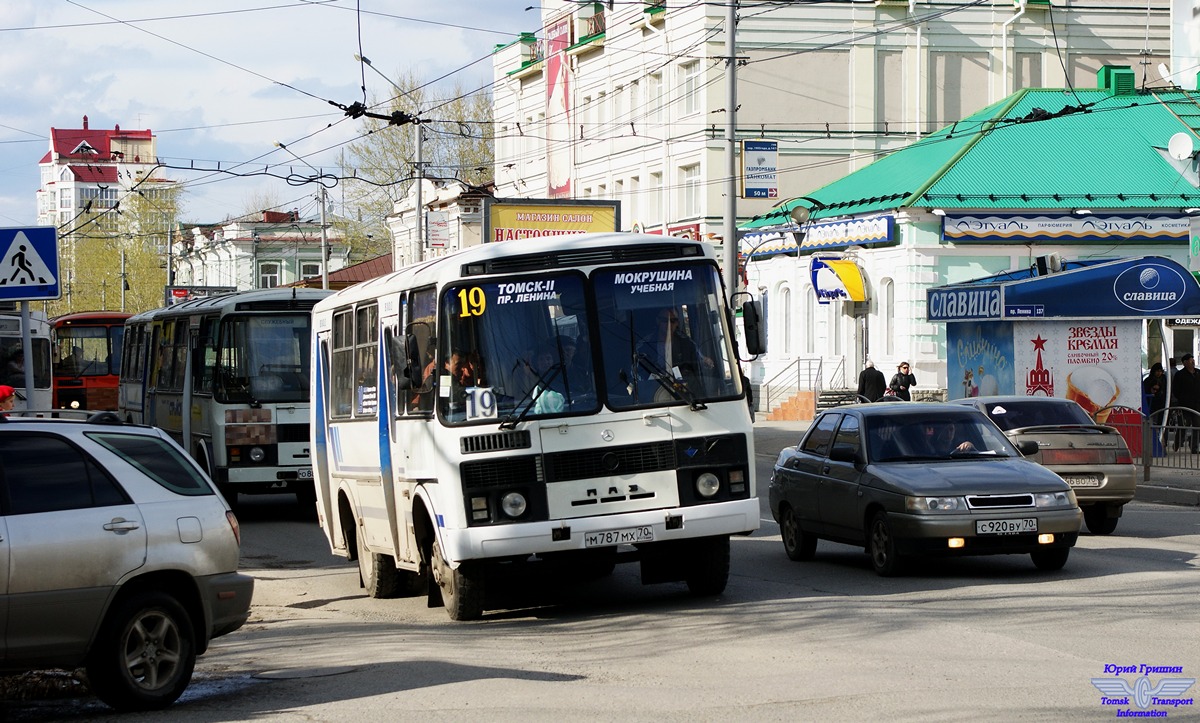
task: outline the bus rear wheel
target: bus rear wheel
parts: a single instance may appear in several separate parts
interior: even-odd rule
[[[361,529],[356,536],[358,549],[357,554],[361,585],[365,588],[368,595],[373,598],[389,598],[396,597],[400,589],[400,576],[391,556],[372,552],[366,548]]]
[[[481,567],[468,561],[452,569],[442,553],[440,542],[435,540],[432,547],[431,562],[431,572],[433,581],[450,618],[455,621],[477,620],[483,615],[484,590]]]

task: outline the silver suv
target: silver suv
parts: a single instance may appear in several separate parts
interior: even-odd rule
[[[0,418],[0,625],[3,631],[0,670],[16,672],[47,668],[85,668],[92,691],[107,704],[122,711],[163,708],[175,701],[189,684],[196,657],[205,651],[211,639],[238,629],[248,618],[254,579],[238,572],[240,534],[237,519],[201,470],[160,429],[122,424],[109,412],[85,421]]]

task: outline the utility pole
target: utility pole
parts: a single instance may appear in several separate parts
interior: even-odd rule
[[[120,274],[121,283],[120,306],[120,311],[124,312],[126,308],[126,291],[128,287],[126,272],[126,251],[122,248],[120,258],[121,269]]]
[[[327,202],[326,195],[327,192],[325,186],[321,183],[320,190],[320,195],[321,213],[320,217],[321,229],[321,259],[322,289],[328,289],[328,243],[326,217],[326,206]]]
[[[424,230],[423,215],[423,180],[424,176],[423,163],[423,132],[419,121],[413,121],[416,134],[416,162],[417,170],[415,204],[415,232],[416,250],[414,257],[419,262],[425,260]]]
[[[725,133],[727,142],[726,155],[727,176],[725,186],[726,205],[723,232],[724,261],[723,266],[725,282],[730,295],[729,302],[733,306],[733,295],[737,292],[739,276],[737,272],[738,254],[737,223],[737,192],[736,115],[737,104],[736,91],[736,41],[735,41],[738,0],[731,0],[727,7],[725,48],[726,52],[726,126]]]

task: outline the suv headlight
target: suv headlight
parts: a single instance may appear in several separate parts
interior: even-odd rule
[[[1074,490],[1069,490],[1047,493],[1038,493],[1034,495],[1035,501],[1035,506],[1041,508],[1064,507],[1073,507],[1077,505]]]
[[[907,496],[905,500],[905,507],[908,512],[959,512],[968,510],[964,497],[941,497]]]

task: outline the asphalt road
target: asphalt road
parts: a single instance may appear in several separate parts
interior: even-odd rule
[[[216,641],[199,663],[194,683],[168,714],[178,721],[287,720],[662,720],[979,721],[1105,720],[1128,706],[1105,706],[1090,679],[1105,677],[1106,665],[1181,666],[1179,677],[1200,677],[1200,573],[1200,509],[1132,502],[1114,536],[1082,535],[1065,569],[1053,574],[1036,571],[1027,555],[930,561],[903,578],[879,579],[861,549],[822,542],[812,563],[788,561],[765,503],[765,491],[778,440],[758,429],[758,480],[765,518],[758,533],[733,540],[733,570],[727,591],[718,598],[691,598],[682,584],[640,586],[635,566],[620,566],[610,578],[573,586],[530,576],[500,592],[507,607],[472,623],[452,623],[441,609],[428,609],[423,598],[376,600],[364,597],[354,566],[330,555],[320,531],[284,498],[251,500],[243,509],[243,565],[258,580],[253,618],[243,630]],[[103,705],[87,698],[5,704],[8,720],[84,720],[106,714]],[[1197,720],[1200,709],[1189,705],[1168,711],[1170,720]],[[120,720],[163,720],[162,713]]]

